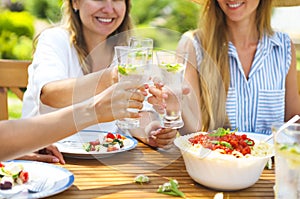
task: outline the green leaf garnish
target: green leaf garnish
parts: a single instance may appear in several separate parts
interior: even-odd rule
[[[221,145],[226,147],[230,149],[233,149],[232,145],[229,143],[225,141],[219,141],[214,140],[210,141],[210,142],[216,145]]]
[[[141,174],[141,175],[136,176],[134,180],[135,183],[140,183],[140,184],[144,183],[148,183],[150,180],[148,176],[144,175]]]
[[[91,146],[93,146],[89,143],[85,143],[84,142],[83,147],[86,152],[90,152],[91,150]]]
[[[248,144],[246,145],[253,146],[254,144],[252,140],[246,140],[244,141]]]
[[[182,192],[178,189],[179,187],[177,180],[170,179],[169,182],[165,183],[162,185],[160,185],[157,191],[159,193],[175,196],[179,196],[185,198],[185,196],[183,192]]]
[[[219,137],[227,135],[232,133],[234,132],[231,132],[229,128],[227,129],[222,128],[218,128],[217,131],[213,132],[214,133],[210,133],[207,135],[214,137]]]

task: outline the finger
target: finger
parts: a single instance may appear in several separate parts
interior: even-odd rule
[[[140,116],[141,115],[137,112],[132,112],[128,111],[125,116],[124,118],[139,118]]]
[[[59,163],[60,161],[56,156],[52,155],[37,154],[32,160],[43,162],[52,163]]]
[[[138,86],[135,82],[131,81],[121,81],[123,82],[118,82],[116,87],[117,89],[128,90],[136,89],[141,86],[138,84]]]
[[[162,78],[154,77],[153,80],[152,80],[155,86],[156,87],[160,89],[165,85],[163,83],[161,79]]]
[[[150,93],[154,96],[160,99],[165,99],[167,98],[167,94],[166,93],[161,90],[163,89],[159,89],[155,87],[152,86],[148,88],[149,93]]]
[[[24,160],[37,161],[41,162],[54,163],[58,163],[59,161],[59,159],[54,156],[50,155],[46,155],[35,153],[30,153],[16,159]]]
[[[47,150],[51,151],[51,155],[52,155],[59,159],[59,163],[64,164],[65,164],[65,161],[62,154],[55,145],[51,145],[47,147]]]
[[[177,131],[176,130],[168,129],[160,129],[162,130],[158,130],[154,132],[153,132],[152,136],[153,135],[158,139],[175,139],[176,135],[177,135]]]
[[[186,95],[190,93],[190,88],[188,87],[184,87],[182,90],[183,95]]]
[[[144,95],[143,93],[139,92],[133,92],[128,94],[130,95],[129,99],[132,100],[136,100],[141,102],[144,101],[145,96]]]
[[[140,111],[143,107],[143,103],[141,102],[130,100],[128,102],[128,108],[140,109]]]
[[[157,145],[157,146],[161,148],[165,148],[166,146],[174,144],[173,143],[174,139],[157,139],[155,140]]]
[[[164,101],[159,100],[155,97],[153,96],[149,96],[147,100],[148,102],[154,106],[158,106],[155,108],[159,108],[160,106],[160,109],[164,109],[166,107],[166,103],[164,103]]]

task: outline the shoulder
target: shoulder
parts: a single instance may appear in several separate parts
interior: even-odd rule
[[[277,31],[275,31],[273,35],[273,37],[278,38],[276,39],[290,40],[290,36],[286,33]]]
[[[182,34],[182,35],[179,42],[179,46],[183,48],[198,48],[201,44],[199,39],[199,35],[197,30],[192,30],[188,31]]]
[[[197,39],[198,37],[198,31],[196,30],[190,30],[182,34],[181,39],[181,40],[185,41],[190,40],[188,41],[193,41]]]
[[[40,35],[38,40],[42,39],[43,40],[47,40],[52,41],[56,43],[58,42],[67,41],[69,42],[69,38],[70,36],[67,30],[61,27],[54,27],[46,29],[40,34]]]
[[[283,66],[284,69],[286,73],[287,73],[290,67],[292,59],[292,41],[290,37],[287,33],[276,31],[273,35],[269,37],[270,43],[273,48],[272,49],[271,47],[272,51],[270,51],[272,56],[277,58],[278,62],[282,63],[281,66]]]
[[[291,39],[289,35],[287,33],[275,31],[273,35],[269,37],[270,41],[275,45],[280,47],[284,49],[289,49],[291,46]]]

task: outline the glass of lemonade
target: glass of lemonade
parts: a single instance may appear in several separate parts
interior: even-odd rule
[[[184,123],[181,116],[182,102],[182,87],[187,60],[187,53],[180,53],[173,51],[157,51],[156,54],[158,66],[160,73],[160,81],[164,84],[163,91],[167,93],[168,97],[165,101],[166,107],[164,113],[162,116],[163,127],[168,128],[177,129],[183,127]]]
[[[282,124],[278,123],[272,125],[272,129],[274,137],[275,155],[275,173],[276,177],[275,188],[275,198],[279,199],[284,198],[295,199],[300,198],[300,124],[293,124],[288,127],[280,132],[276,133]]]
[[[150,66],[148,63],[149,49],[143,48],[135,48],[128,46],[116,46],[115,51],[117,62],[118,72],[119,78],[119,82],[126,81],[131,81],[135,88],[139,88],[140,87],[149,80],[150,76]],[[120,129],[125,130],[131,129],[139,127],[139,119],[129,118],[123,118],[125,119],[117,120],[116,124]],[[132,109],[127,110],[133,112],[138,110]]]

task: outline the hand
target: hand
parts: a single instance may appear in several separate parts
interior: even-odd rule
[[[21,157],[17,158],[18,159],[27,160],[44,162],[51,163],[58,163],[65,164],[65,162],[63,156],[55,145],[50,145],[36,152],[30,153]]]
[[[169,94],[165,89],[165,91],[162,89],[164,85],[160,82],[158,83],[154,83],[154,86],[148,88],[149,93],[153,95],[149,97],[148,98],[148,102],[153,105],[153,107],[158,113],[163,114],[166,107],[165,100],[166,99],[167,99]],[[185,95],[189,94],[190,92],[190,88],[186,86],[183,86],[182,90],[182,94]]]
[[[128,111],[128,108],[139,109],[140,111],[143,107],[143,103],[144,99],[147,94],[147,92],[135,88],[135,85],[128,81],[122,81],[111,86],[105,90],[101,93],[95,96],[95,98],[89,101],[92,112],[97,114],[98,122],[107,122],[112,121],[117,119],[128,118],[139,118],[140,116],[138,112],[134,112]]]
[[[149,96],[148,99],[148,103],[152,104],[154,109],[155,109],[157,113],[163,114],[165,109],[166,105],[164,102],[167,97],[168,97],[167,93],[163,92],[162,87],[163,89],[163,84],[160,82],[156,83],[155,81],[154,86],[150,86],[148,89],[148,92],[153,95],[151,96]]]
[[[159,147],[157,148],[167,149],[172,147],[173,146],[173,142],[176,137],[178,131],[174,129],[161,128],[160,124],[161,123],[157,121],[153,121],[145,128],[146,134],[148,131],[148,144],[153,147]]]

